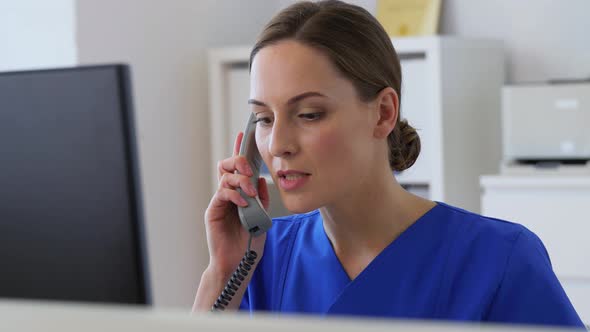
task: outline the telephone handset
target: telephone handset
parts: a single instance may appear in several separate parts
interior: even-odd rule
[[[255,237],[267,231],[272,226],[272,222],[261,202],[258,196],[252,197],[246,194],[239,187],[237,190],[244,199],[248,202],[248,206],[244,207],[238,206],[238,210],[239,218],[244,228],[250,232]],[[239,154],[245,156],[251,167],[253,172],[251,179],[252,183],[258,192],[258,185],[259,171],[262,164],[262,158],[258,150],[255,139],[256,122],[255,124],[256,116],[252,113],[248,121],[241,144]]]
[[[224,310],[246,278],[259,255],[254,251],[250,249],[252,238],[260,235],[266,232],[272,225],[271,219],[266,212],[258,196],[252,197],[243,192],[240,188],[236,189],[249,205],[245,207],[238,206],[238,213],[241,224],[249,233],[249,239],[247,251],[222,292],[212,307],[210,311],[219,311]],[[253,172],[251,180],[258,193],[258,185],[259,171],[262,164],[262,159],[255,142],[256,116],[251,113],[240,147],[239,154],[245,156]]]

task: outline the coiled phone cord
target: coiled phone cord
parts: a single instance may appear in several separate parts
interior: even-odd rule
[[[211,309],[212,312],[219,311],[223,311],[232,299],[241,285],[246,278],[253,266],[257,257],[257,253],[250,249],[253,235],[250,232],[247,250],[243,258],[227,283],[224,289],[213,305]]]

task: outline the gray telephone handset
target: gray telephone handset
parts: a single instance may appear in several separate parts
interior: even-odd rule
[[[248,243],[248,247],[245,254],[234,273],[228,281],[223,291],[213,305],[210,311],[223,311],[232,299],[236,292],[245,280],[256,261],[258,254],[250,248],[252,238],[260,235],[266,232],[272,225],[271,219],[266,212],[258,196],[252,197],[243,192],[240,187],[236,189],[247,202],[249,206],[243,207],[238,206],[238,213],[241,224],[249,233],[250,238]],[[262,164],[262,159],[256,145],[255,137],[256,123],[255,124],[256,116],[251,113],[240,147],[239,154],[245,156],[251,167],[253,172],[251,179],[252,183],[258,192],[258,185],[259,171]]]
[[[258,196],[252,197],[243,192],[241,188],[236,189],[244,199],[248,202],[248,206],[244,207],[238,206],[238,210],[239,218],[243,227],[247,230],[254,236],[258,236],[267,231],[272,226],[272,222],[261,202]],[[241,144],[239,154],[245,156],[254,173],[250,180],[258,192],[258,181],[260,168],[262,164],[262,159],[257,147],[255,139],[256,121],[256,116],[252,113],[248,121]]]

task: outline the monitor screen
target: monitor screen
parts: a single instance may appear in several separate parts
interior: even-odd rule
[[[149,304],[146,252],[144,242],[137,155],[135,145],[129,68],[124,65],[105,65],[56,69],[0,73],[0,298],[36,299],[129,304]]]

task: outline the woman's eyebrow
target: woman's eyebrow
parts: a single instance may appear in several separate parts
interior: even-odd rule
[[[297,103],[306,98],[313,97],[328,97],[318,92],[313,91],[309,91],[298,95],[291,98],[287,101],[286,105],[291,105]],[[249,99],[247,104],[251,104],[260,106],[264,107],[268,107],[269,106],[260,101],[253,99]]]

